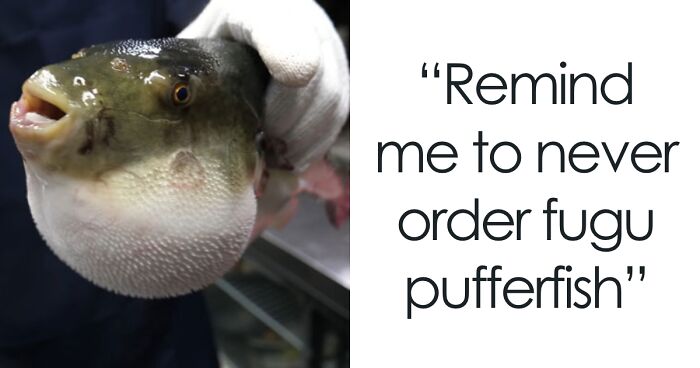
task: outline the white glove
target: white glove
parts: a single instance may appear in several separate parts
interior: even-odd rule
[[[330,20],[321,7],[312,0],[211,0],[198,17],[177,36],[183,38],[217,37],[231,38],[249,45],[257,50],[273,78],[266,94],[263,129],[268,139],[284,141],[282,159],[292,166],[295,171],[301,171],[328,151],[346,120],[349,112],[349,74],[347,58],[341,41]]]

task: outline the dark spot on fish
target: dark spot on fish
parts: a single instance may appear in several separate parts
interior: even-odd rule
[[[110,144],[110,140],[113,139],[116,134],[116,129],[113,117],[109,116],[105,116],[107,117],[103,117],[102,121],[104,126],[105,126],[105,132],[102,138],[102,142],[106,145],[108,146]]]
[[[88,154],[93,151],[95,130],[94,125],[94,121],[91,120],[86,122],[85,127],[86,137],[84,142],[78,150],[79,155],[84,155]]]
[[[97,114],[96,121],[101,134],[95,134],[93,125],[92,130],[93,141],[95,136],[101,136],[100,141],[105,145],[109,146],[111,141],[115,137],[116,133],[116,127],[113,116],[109,115],[109,108],[105,107],[101,100],[100,102],[101,108]]]
[[[86,155],[90,153],[92,151],[93,147],[93,141],[89,138],[85,140],[85,142],[81,146],[78,151],[79,154],[82,155]]]
[[[171,145],[175,143],[177,138],[177,132],[175,128],[171,127],[166,127],[163,131],[163,141],[165,145]]]
[[[190,137],[190,141],[193,143],[196,143],[198,139],[198,132],[195,125],[190,123],[189,126]]]

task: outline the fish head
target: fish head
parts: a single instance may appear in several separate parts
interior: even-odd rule
[[[23,84],[21,99],[12,106],[10,128],[25,160],[52,170],[79,176],[98,176],[117,167],[122,167],[143,158],[187,148],[209,152],[218,147],[217,140],[242,140],[253,141],[257,122],[262,90],[255,74],[260,72],[250,51],[245,46],[227,42],[222,45],[211,41],[166,39],[145,41],[131,40],[96,46],[81,50],[70,60],[39,69]],[[243,147],[240,143],[235,145],[226,145],[242,152],[251,147]]]
[[[122,294],[143,297],[164,297],[184,294],[208,285],[234,265],[247,245],[255,217],[256,205],[253,186],[258,158],[256,140],[267,78],[265,69],[253,50],[244,45],[225,41],[162,39],[143,41],[131,40],[89,47],[74,54],[71,60],[41,68],[24,83],[21,98],[11,107],[10,128],[25,164],[29,204],[38,229],[56,255],[84,277],[100,286]]]

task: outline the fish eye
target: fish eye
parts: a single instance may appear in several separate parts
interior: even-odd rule
[[[177,105],[184,105],[190,102],[191,98],[191,92],[187,83],[178,83],[173,87],[172,94],[172,101]]]

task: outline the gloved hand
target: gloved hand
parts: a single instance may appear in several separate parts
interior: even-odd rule
[[[332,144],[347,118],[349,111],[349,73],[347,60],[343,45],[330,20],[321,7],[312,0],[211,0],[198,17],[177,36],[183,38],[217,37],[231,38],[255,47],[273,78],[266,94],[263,132],[273,142],[283,142],[277,145],[277,154],[296,171],[301,171],[324,154]]]

